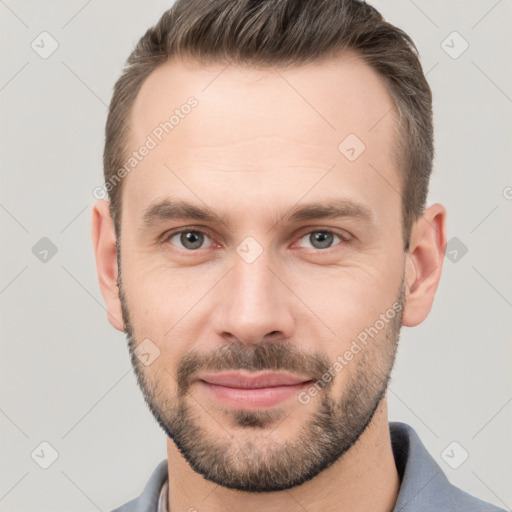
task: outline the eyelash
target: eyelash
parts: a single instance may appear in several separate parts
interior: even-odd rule
[[[323,249],[307,248],[307,249],[318,252],[326,252],[330,249],[333,249],[340,245],[344,245],[350,242],[351,238],[347,235],[331,229],[325,228],[317,228],[300,234],[299,240],[312,233],[319,232],[331,234],[340,238],[341,242],[332,246]],[[173,237],[182,233],[189,232],[199,233],[205,235],[215,243],[213,237],[203,230],[192,227],[185,227],[174,231],[166,232],[162,237],[162,243],[168,243]],[[201,249],[192,250],[178,247],[182,252],[192,253],[200,251]]]

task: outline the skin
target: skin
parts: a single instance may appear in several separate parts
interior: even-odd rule
[[[199,103],[125,178],[122,200],[121,274],[118,267],[115,232],[106,201],[97,201],[93,207],[92,232],[99,282],[112,326],[127,333],[135,371],[148,405],[168,436],[169,510],[252,511],[309,510],[392,511],[401,485],[391,448],[385,390],[392,369],[401,325],[412,327],[422,322],[430,311],[441,274],[446,234],[446,210],[440,203],[429,206],[413,226],[409,252],[404,254],[401,225],[401,176],[391,152],[397,115],[391,98],[377,74],[355,55],[347,53],[318,62],[289,68],[256,68],[174,59],[151,73],[135,100],[131,121],[131,151],[139,148],[149,134],[192,95]],[[242,361],[255,364],[254,354],[262,354],[263,368],[304,369],[305,376],[316,376],[321,364],[332,364],[349,349],[356,337],[398,302],[403,309],[306,405],[294,397],[267,411],[237,410],[210,397],[192,377],[205,369],[238,368]],[[364,205],[373,213],[372,225],[355,218],[318,219],[289,223],[277,220],[297,204],[342,197]],[[226,223],[191,220],[164,220],[150,227],[143,226],[142,214],[149,205],[170,196],[208,208],[225,218]],[[341,154],[337,146],[351,132],[365,142],[366,150],[352,163]],[[165,239],[162,235],[178,228],[193,228],[206,234],[200,249],[187,249],[179,235]],[[148,367],[140,363],[132,351],[148,337],[161,353]],[[247,236],[253,237],[264,252],[250,264],[235,251]],[[329,230],[350,240],[334,237],[329,248],[315,248],[310,233]],[[308,428],[315,417],[324,421],[326,444]],[[244,477],[262,492],[239,490]],[[222,471],[214,473],[215,457],[222,457]],[[263,491],[273,481],[281,484],[280,490]],[[311,460],[323,461],[325,467],[307,467]],[[344,453],[335,452],[340,443],[347,443]],[[223,347],[232,359],[218,356]],[[197,367],[186,366],[187,355]]]

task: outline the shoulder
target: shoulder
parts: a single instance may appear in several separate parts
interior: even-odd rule
[[[504,510],[473,496],[450,483],[448,479],[439,465],[426,449],[415,430],[410,426],[401,422],[389,422],[392,447],[396,466],[401,478],[401,485],[398,497],[393,512],[422,512],[426,510],[440,512],[504,512]]]

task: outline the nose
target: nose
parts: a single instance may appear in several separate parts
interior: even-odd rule
[[[273,338],[286,339],[292,337],[295,321],[292,309],[293,305],[292,293],[283,282],[282,278],[264,253],[255,261],[249,264],[241,258],[235,256],[234,266],[223,281],[214,315],[214,325],[217,335],[225,339],[236,339],[243,343],[254,344]]]

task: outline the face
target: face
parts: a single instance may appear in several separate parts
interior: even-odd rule
[[[155,143],[124,180],[119,266],[119,296],[134,369],[150,411],[193,469],[208,480],[229,488],[258,492],[284,490],[311,479],[343,456],[366,430],[384,396],[395,357],[405,298],[404,259],[401,220],[401,179],[392,157],[396,119],[391,99],[377,75],[356,57],[348,54],[332,60],[288,68],[252,68],[174,60],[149,75],[136,100],[131,117],[131,150],[136,151],[151,140]],[[220,376],[236,378],[269,376],[274,373],[296,378],[274,386],[263,381],[240,390],[248,381],[211,382]],[[175,113],[172,128],[164,124]]]

